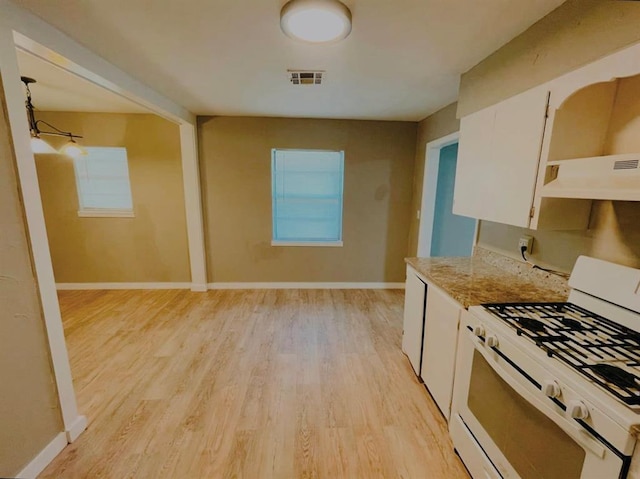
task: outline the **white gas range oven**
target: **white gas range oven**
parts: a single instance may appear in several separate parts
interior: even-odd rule
[[[579,257],[569,282],[572,289],[567,303],[520,303],[474,306],[464,313],[460,326],[450,430],[454,446],[474,479],[613,479],[640,478],[633,458],[640,421],[640,271],[587,257]]]

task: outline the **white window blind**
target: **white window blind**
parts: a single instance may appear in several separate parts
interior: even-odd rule
[[[272,153],[272,198],[273,220],[273,245],[289,243],[339,245],[342,240],[343,181],[344,169],[344,151],[296,150],[282,150],[274,149]]]
[[[74,164],[80,209],[79,216],[132,216],[133,210],[126,149],[119,147],[86,147],[87,154],[74,158]]]

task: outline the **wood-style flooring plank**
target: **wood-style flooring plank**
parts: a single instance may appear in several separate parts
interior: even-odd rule
[[[264,290],[191,292],[175,291],[60,291],[59,296],[79,408],[89,418],[89,428],[48,466],[40,478],[215,478],[286,479],[297,478],[357,478],[450,479],[469,477],[453,450],[443,418],[422,385],[416,379],[401,349],[403,295],[401,291],[352,290]]]

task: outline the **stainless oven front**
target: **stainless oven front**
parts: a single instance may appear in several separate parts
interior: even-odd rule
[[[545,384],[558,385],[549,368],[528,354],[505,334],[490,332],[478,318],[467,312],[463,316],[460,330],[450,430],[454,445],[474,479],[520,478],[525,479],[626,479],[635,439],[563,383],[561,396],[549,397],[543,392]],[[606,436],[597,431],[606,430]]]

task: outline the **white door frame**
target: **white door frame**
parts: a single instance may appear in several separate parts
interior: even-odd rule
[[[73,442],[86,427],[86,418],[78,412],[55,283],[34,157],[31,149],[22,87],[17,59],[16,49],[22,49],[72,73],[146,107],[157,114],[180,125],[180,132],[184,188],[192,282],[192,290],[206,290],[207,281],[197,153],[196,119],[193,114],[147,87],[29,12],[6,0],[0,0],[0,70],[9,120],[31,249],[58,396],[63,424],[68,442]]]
[[[197,148],[197,133],[195,117],[188,112],[177,111],[154,98],[150,99],[144,98],[113,81],[108,80],[81,65],[63,57],[58,53],[15,31],[13,35],[15,48],[22,50],[72,74],[103,88],[134,103],[139,104],[153,113],[167,120],[178,124],[180,137],[183,184],[191,277],[191,290],[196,291],[207,291],[207,283],[204,234]]]
[[[422,190],[422,197],[418,235],[418,242],[417,253],[418,257],[431,257],[431,252],[437,191],[438,176],[441,150],[446,147],[459,142],[459,132],[455,132],[427,143],[426,147],[424,172]],[[474,246],[477,240],[478,222],[476,219],[476,231],[474,235]]]

